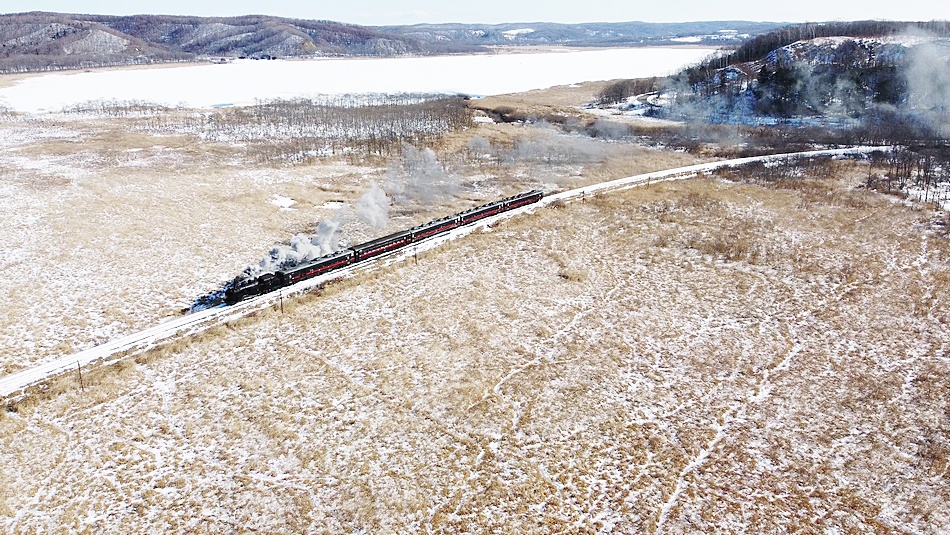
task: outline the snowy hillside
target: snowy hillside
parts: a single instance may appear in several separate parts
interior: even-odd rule
[[[332,56],[388,56],[422,52],[419,43],[369,28],[326,21],[312,21],[260,16],[220,18],[144,15],[118,17],[112,16],[45,13],[0,14],[0,72],[44,71],[102,66],[195,60],[204,57],[253,57],[258,58]]]

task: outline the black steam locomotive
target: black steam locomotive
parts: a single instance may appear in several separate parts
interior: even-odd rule
[[[470,224],[493,215],[540,201],[544,195],[538,189],[473,208],[451,216],[435,220],[410,229],[398,232],[357,245],[290,268],[260,275],[256,278],[237,281],[225,290],[224,301],[229,305],[251,297],[259,295],[369,259],[393,252],[427,238],[448,232],[453,229]]]

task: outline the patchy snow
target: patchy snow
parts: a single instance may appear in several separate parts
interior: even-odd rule
[[[136,354],[153,347],[156,343],[184,334],[194,334],[267,307],[289,295],[309,290],[331,280],[348,277],[394,263],[470,233],[477,229],[489,229],[495,222],[533,211],[538,207],[579,198],[607,190],[620,190],[665,181],[689,178],[721,168],[735,167],[754,162],[775,162],[797,157],[860,155],[882,147],[858,147],[845,149],[824,150],[744,158],[700,164],[624,178],[578,188],[547,196],[538,204],[530,205],[484,219],[472,225],[456,229],[442,236],[437,236],[381,259],[367,261],[327,275],[319,276],[224,309],[211,309],[163,323],[125,337],[116,338],[90,349],[62,357],[22,371],[0,378],[0,398],[8,397],[33,385],[69,371],[76,366],[105,362],[127,353]]]
[[[867,37],[861,38],[842,36],[837,36],[821,37],[810,40],[799,41],[787,46],[793,48],[809,45],[824,47],[836,47],[846,43],[854,42],[866,45],[891,44],[901,45],[905,47],[911,48],[922,44],[941,40],[934,36],[902,34],[900,35],[894,35],[875,37]]]
[[[584,107],[580,108],[584,113],[595,116],[608,118],[622,122],[629,122],[635,124],[648,124],[658,126],[675,126],[682,125],[683,121],[677,121],[647,116],[645,113],[647,107],[637,103],[631,104],[624,103],[620,105],[608,107]]]
[[[54,112],[79,103],[100,100],[136,101],[205,108],[223,105],[246,105],[260,99],[307,97],[332,94],[368,93],[440,93],[480,95],[511,93],[586,81],[664,75],[709,55],[714,49],[635,48],[631,49],[577,50],[567,52],[371,59],[333,59],[262,61],[244,60],[222,65],[203,65],[156,69],[136,69],[86,73],[52,74],[28,78],[10,87],[0,89],[0,104],[22,112]]]
[[[130,43],[127,39],[106,31],[95,29],[90,31],[88,35],[64,47],[65,54],[77,54],[100,55],[118,54],[125,50]]]
[[[81,392],[76,375],[63,378],[43,402],[0,414],[0,531],[125,533],[254,531],[265,533],[947,533],[950,527],[946,418],[948,406],[947,243],[911,228],[921,214],[866,191],[773,189],[722,180],[666,182],[534,211],[409,261],[277,307],[99,375]],[[723,230],[733,231],[751,255],[730,259],[716,254],[704,240]],[[861,176],[860,166],[841,166]]]
[[[928,188],[910,187],[904,192],[910,197],[918,201],[935,203],[939,206],[941,210],[950,212],[950,183],[941,183],[937,188]]]
[[[288,197],[283,196],[276,194],[274,194],[270,202],[276,206],[280,207],[282,209],[292,209],[291,207],[296,204],[296,201]]]
[[[567,533],[947,533],[950,527],[946,417],[948,408],[947,247],[943,238],[918,230],[926,209],[856,190],[775,190],[718,180],[674,181],[754,159],[696,165],[577,189],[481,225],[482,233],[463,229],[347,273],[354,278],[291,301],[284,292],[183,317],[173,311],[246,260],[240,251],[260,251],[288,228],[302,228],[365,188],[373,170],[340,164],[326,177],[308,169],[205,168],[172,147],[174,138],[100,149],[115,166],[90,161],[82,145],[103,142],[63,124],[7,126],[0,138],[0,234],[6,246],[0,269],[18,276],[0,279],[0,350],[9,360],[0,374],[0,393],[62,373],[39,403],[0,412],[0,532],[90,532]],[[85,391],[77,388],[76,364],[121,358],[119,367],[85,375]],[[133,359],[123,351],[137,353],[180,335],[181,341]],[[716,251],[746,245],[749,254],[736,260]],[[159,163],[162,170],[144,181],[140,172]],[[314,290],[317,278],[286,291]],[[296,210],[266,208],[293,200]],[[185,232],[203,251],[179,242]]]
[[[697,43],[705,41],[738,41],[750,38],[750,34],[740,34],[735,30],[719,30],[716,34],[711,34],[681,37],[669,39],[674,42],[687,43]]]
[[[524,28],[520,29],[509,30],[502,32],[506,39],[513,40],[518,36],[523,35],[530,34],[535,32],[535,30],[530,28]]]

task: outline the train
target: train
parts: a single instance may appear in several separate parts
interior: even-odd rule
[[[473,208],[462,212],[353,246],[298,265],[255,277],[234,282],[224,291],[224,303],[232,305],[246,299],[274,291],[281,288],[361,262],[391,253],[428,238],[446,233],[454,229],[471,224],[491,216],[538,202],[543,198],[543,192],[539,190],[532,190]]]

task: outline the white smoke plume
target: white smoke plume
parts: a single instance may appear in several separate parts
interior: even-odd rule
[[[629,137],[631,133],[631,128],[627,125],[600,118],[592,126],[591,130],[593,135],[599,138],[610,140],[620,140]]]
[[[905,72],[908,91],[908,104],[913,112],[937,133],[944,137],[950,135],[950,51],[933,43],[925,42],[913,48],[908,55],[908,65]]]
[[[268,253],[258,264],[249,266],[243,270],[241,277],[246,278],[253,278],[265,273],[272,273],[279,270],[289,268],[334,252],[339,250],[339,237],[341,228],[351,215],[348,207],[344,206],[331,218],[320,222],[313,236],[299,234],[293,237],[288,245],[279,245],[272,248]]]
[[[381,230],[385,228],[389,220],[390,200],[383,189],[378,186],[376,182],[372,182],[370,189],[359,198],[356,204],[356,214],[359,219],[376,230]]]
[[[311,240],[312,245],[320,248],[321,256],[334,252],[340,249],[339,245],[341,229],[350,217],[350,209],[346,206],[342,206],[334,217],[320,222],[316,230],[316,234]]]
[[[429,148],[418,149],[408,144],[403,146],[403,153],[400,161],[390,166],[386,174],[385,189],[392,197],[394,202],[404,204],[416,203],[429,204],[454,194],[459,188],[460,178],[447,172],[437,158],[435,152]]]
[[[528,163],[550,165],[581,165],[600,162],[605,157],[604,146],[601,142],[586,137],[567,135],[563,134],[546,124],[541,124],[534,129],[531,136],[517,141],[513,149],[501,152],[499,159],[502,163],[509,164]]]
[[[467,149],[474,157],[479,158],[490,155],[492,150],[491,144],[488,140],[481,136],[476,135],[470,139],[467,145]]]

